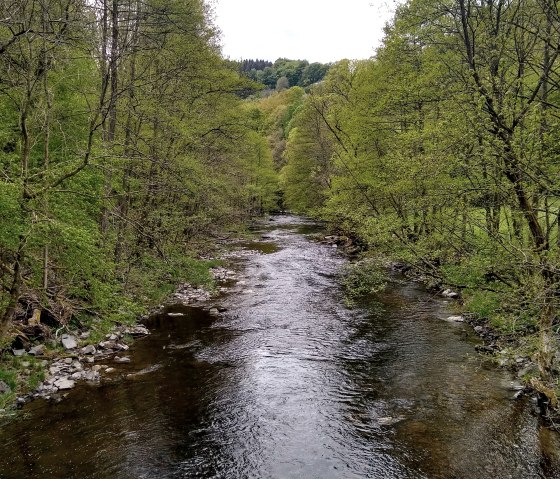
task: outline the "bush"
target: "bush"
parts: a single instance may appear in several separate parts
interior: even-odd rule
[[[378,260],[370,259],[365,259],[349,265],[343,270],[342,277],[342,283],[345,294],[347,304],[352,305],[357,300],[368,295],[381,291],[385,288],[388,278],[387,274],[383,265]]]

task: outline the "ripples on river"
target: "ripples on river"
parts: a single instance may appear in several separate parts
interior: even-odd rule
[[[539,427],[527,401],[511,401],[510,375],[487,364],[474,351],[474,341],[466,326],[441,320],[450,314],[443,300],[431,296],[413,283],[393,283],[376,301],[353,310],[345,309],[335,277],[345,260],[332,247],[311,241],[303,234],[315,231],[315,225],[294,217],[277,217],[266,229],[268,254],[251,256],[243,268],[243,284],[219,303],[229,310],[218,318],[196,309],[174,306],[165,312],[184,312],[184,317],[155,316],[150,321],[153,335],[134,344],[131,364],[120,366],[121,379],[97,387],[79,386],[62,404],[33,403],[24,417],[0,431],[0,477],[8,479],[33,478],[324,478],[560,478],[559,436]]]

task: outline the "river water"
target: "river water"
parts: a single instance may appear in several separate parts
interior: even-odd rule
[[[318,228],[301,218],[277,217],[262,229],[267,242],[253,246],[263,251],[242,261],[242,279],[229,294],[215,303],[228,310],[219,316],[177,304],[149,320],[152,335],[136,342],[131,351],[132,363],[120,365],[115,379],[97,386],[81,385],[59,404],[37,402],[27,405],[21,418],[0,430],[0,477],[8,479],[38,478],[117,479],[164,478],[473,478],[560,478],[560,441],[558,435],[540,427],[528,400],[514,401],[510,374],[492,366],[474,351],[476,340],[463,324],[445,322],[451,306],[412,282],[394,282],[375,300],[352,310],[345,308],[335,276],[346,260],[331,247],[313,241],[307,236]]]

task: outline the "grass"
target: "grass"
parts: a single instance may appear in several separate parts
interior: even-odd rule
[[[8,393],[0,394],[0,409],[8,409],[15,401],[18,394],[22,394],[35,389],[43,382],[46,376],[46,366],[43,360],[31,356],[19,357],[15,357],[5,352],[0,359],[0,380],[4,381],[11,389]]]

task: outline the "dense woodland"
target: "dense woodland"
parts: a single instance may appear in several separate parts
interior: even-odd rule
[[[410,263],[434,284],[455,288],[463,293],[466,309],[478,317],[489,319],[492,326],[514,342],[502,348],[502,355],[531,357],[539,366],[530,382],[554,405],[558,405],[558,359],[560,282],[560,155],[559,146],[560,78],[560,17],[557,3],[549,0],[411,0],[399,8],[393,24],[387,28],[385,40],[374,59],[363,61],[342,61],[332,67],[324,81],[312,89],[294,119],[288,138],[282,177],[286,206],[296,211],[318,213],[374,251]]]
[[[204,268],[193,259],[197,239],[211,237],[272,207],[278,186],[270,151],[251,106],[243,103],[240,97],[261,88],[233,71],[221,57],[215,29],[209,22],[207,7],[200,0],[152,1],[19,0],[0,2],[0,323],[4,332],[14,320],[25,320],[35,311],[44,323],[65,324],[70,321],[87,324],[108,316],[116,320],[137,314],[125,300],[156,293],[161,286],[185,278],[204,282]]]
[[[502,347],[502,355],[531,357],[539,367],[526,380],[557,407],[560,280],[560,158],[558,131],[560,102],[560,11],[552,0],[411,0],[400,7],[375,58],[324,65],[293,60],[231,62],[223,59],[206,4],[201,0],[22,0],[0,2],[0,318],[3,332],[39,314],[42,322],[92,324],[107,317],[117,321],[136,314],[138,304],[158,297],[162,287],[184,280],[205,282],[204,267],[196,258],[198,245],[277,207],[322,218],[373,255],[407,263],[432,284],[461,291],[467,312],[486,321],[510,343]],[[275,94],[259,95],[262,88],[275,89]]]
[[[273,89],[280,90],[296,86],[306,87],[319,82],[324,78],[330,68],[330,64],[324,64],[316,62],[310,63],[306,60],[292,60],[285,58],[279,58],[274,63],[262,60],[244,60],[240,62],[232,62],[242,75],[254,81],[262,84],[269,89]]]

